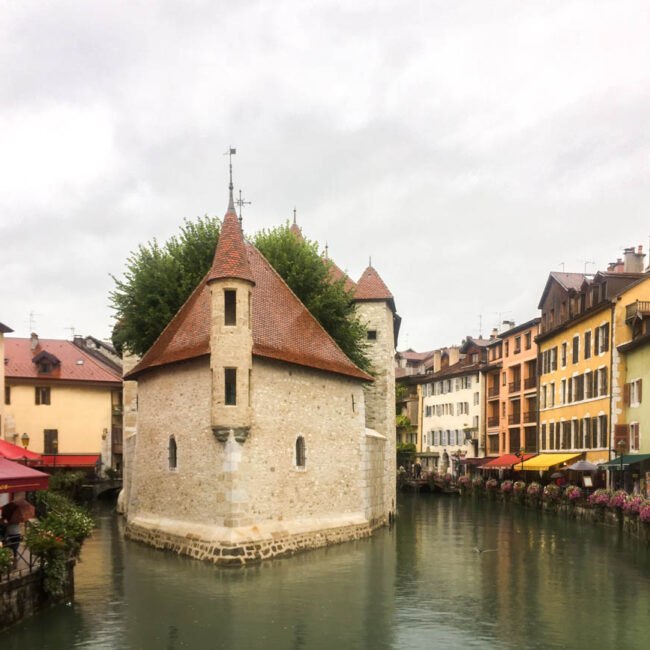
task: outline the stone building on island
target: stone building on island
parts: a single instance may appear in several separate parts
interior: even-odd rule
[[[392,296],[373,267],[368,267],[355,287],[356,309],[368,328],[369,355],[373,365],[372,378],[350,361],[255,247],[245,240],[233,204],[231,183],[230,200],[211,269],[146,354],[124,378],[137,381],[137,429],[125,442],[125,482],[123,500],[129,538],[223,564],[244,563],[366,536],[389,521],[395,510],[395,451],[394,372],[395,326],[399,321]]]

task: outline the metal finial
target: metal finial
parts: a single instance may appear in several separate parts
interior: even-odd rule
[[[369,256],[369,267],[372,267],[372,263],[371,256]]]
[[[296,224],[296,213],[297,211],[295,206],[293,210],[294,221],[293,222],[295,226]]]
[[[243,218],[243,205],[251,205],[251,202],[243,199],[241,189],[239,191],[239,198],[235,201],[237,205],[239,208],[239,219],[240,225],[241,225]]]
[[[232,177],[232,155],[236,154],[236,148],[229,147],[229,150],[223,154],[229,156],[229,199],[228,212],[235,212],[234,204],[233,191],[234,187]]]
[[[325,259],[328,259],[328,244],[326,240],[325,249]]]

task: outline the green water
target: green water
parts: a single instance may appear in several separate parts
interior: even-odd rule
[[[107,511],[100,515],[98,529],[83,549],[82,563],[76,569],[76,602],[52,608],[0,635],[0,649],[139,648],[425,648],[590,648],[650,648],[650,551],[612,530],[489,503],[476,504],[453,497],[407,495],[400,497],[398,522],[391,530],[383,529],[371,538],[242,569],[221,569],[123,540],[121,519]],[[477,554],[474,548],[497,549]]]

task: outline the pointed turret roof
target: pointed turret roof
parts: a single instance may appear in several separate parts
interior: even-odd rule
[[[295,235],[297,239],[302,240],[303,238],[302,232],[300,227],[297,225],[296,218],[296,210],[294,207],[294,213],[293,222],[291,226],[290,227],[290,231]]]
[[[377,272],[372,266],[368,266],[361,276],[356,285],[355,300],[387,300],[393,302],[394,298]]]
[[[212,265],[207,277],[208,282],[218,279],[227,278],[236,278],[254,282],[247,255],[242,230],[235,210],[231,182],[229,204],[220,230],[220,234]]]
[[[257,249],[251,243],[243,242],[243,249],[247,257],[247,267],[252,273],[253,290],[252,315],[253,355],[277,360],[335,373],[364,381],[372,381],[371,377],[356,366],[337,345]],[[125,377],[134,380],[145,370],[210,354],[210,290],[207,275],[197,287],[142,359]]]

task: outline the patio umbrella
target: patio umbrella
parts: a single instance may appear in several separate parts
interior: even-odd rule
[[[35,513],[35,507],[22,498],[11,501],[1,508],[2,517],[7,520],[9,524],[15,524],[23,522],[34,517]]]
[[[564,474],[560,471],[558,471],[551,474],[550,478],[553,479],[563,478],[564,476]]]
[[[598,466],[594,464],[584,460],[580,460],[565,469],[574,471],[585,472],[589,472],[598,470]]]

